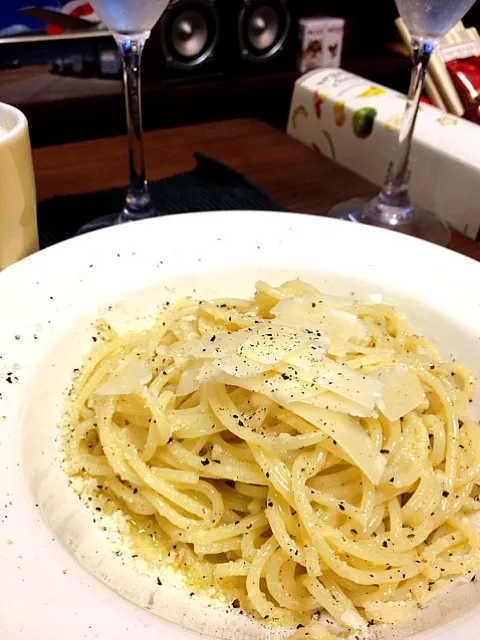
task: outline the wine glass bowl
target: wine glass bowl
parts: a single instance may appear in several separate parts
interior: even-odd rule
[[[397,7],[400,15],[411,35],[417,38],[421,38],[432,41],[438,41],[454,27],[458,20],[462,18],[473,5],[476,0],[396,0]]]
[[[449,226],[432,212],[414,206],[409,198],[410,159],[413,136],[428,65],[432,54],[439,40],[451,30],[470,8],[476,0],[396,0],[398,11],[410,33],[413,56],[413,67],[403,122],[400,129],[395,157],[389,164],[381,192],[372,200],[358,200],[340,203],[329,212],[330,217],[388,228],[431,241],[444,246],[448,244],[451,236]]]
[[[135,34],[139,37],[144,36],[148,31],[147,39],[150,31],[163,13],[168,5],[169,0],[92,0],[91,3],[96,13],[101,20],[113,34],[118,42],[118,37],[128,36],[132,39],[135,39]]]

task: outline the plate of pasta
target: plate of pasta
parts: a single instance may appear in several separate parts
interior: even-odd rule
[[[243,211],[176,215],[108,229],[60,243],[0,273],[0,485],[2,496],[0,507],[0,639],[56,639],[167,638],[366,640],[409,637],[416,640],[448,639],[454,633],[480,639],[480,518],[480,392],[480,264],[448,250],[385,230],[297,214]]]

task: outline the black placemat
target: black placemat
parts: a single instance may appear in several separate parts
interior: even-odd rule
[[[270,210],[285,211],[286,209],[272,200],[260,189],[241,174],[214,159],[199,153],[194,153],[197,165],[192,171],[172,176],[162,180],[150,183],[152,198],[161,215],[200,211],[227,210]],[[74,236],[78,229],[87,222],[103,215],[121,211],[125,195],[124,187],[111,190],[75,195],[57,197],[38,203],[38,222],[40,245],[43,248]]]

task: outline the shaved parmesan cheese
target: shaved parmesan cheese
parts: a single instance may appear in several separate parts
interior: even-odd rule
[[[203,366],[203,361],[199,361],[194,363],[183,371],[177,384],[176,393],[179,396],[184,396],[195,392],[201,384],[198,379],[200,373]]]
[[[275,315],[275,321],[283,325],[319,331],[327,335],[331,344],[329,352],[335,355],[344,355],[348,352],[345,345],[351,341],[363,344],[368,338],[368,329],[364,322],[353,313],[337,308],[333,308],[325,301],[319,301],[312,297],[304,297],[294,297],[281,300],[270,312]]]
[[[317,394],[321,393],[321,389],[308,383],[297,379],[285,377],[279,374],[269,372],[258,376],[242,379],[241,383],[241,387],[250,391],[255,392],[272,399],[282,405],[299,400],[303,400]],[[238,377],[219,371],[210,381],[230,385],[239,385]]]
[[[288,327],[267,324],[262,326],[243,343],[238,350],[238,355],[247,358],[263,364],[275,365],[284,360],[287,355],[303,346],[309,339],[308,334]]]
[[[320,306],[322,303],[312,296],[298,296],[296,297],[288,297],[280,301],[272,308],[271,313],[278,318],[300,319],[299,321],[311,320],[317,305]]]
[[[345,340],[355,338],[362,342],[367,337],[368,333],[367,327],[364,322],[357,317],[354,313],[352,313],[338,309],[329,309],[329,317],[328,319],[330,326],[335,326],[336,330],[339,335],[343,335]]]
[[[279,315],[277,325],[267,320],[258,322],[251,327],[232,333],[224,332],[191,342],[188,348],[177,352],[176,358],[182,359],[184,369],[180,379],[177,394],[182,395],[195,392],[202,383],[238,384],[238,378],[242,379],[241,386],[284,404],[316,398],[312,405],[350,415],[364,417],[375,415],[375,404],[381,393],[383,383],[375,376],[364,376],[344,364],[336,362],[325,356],[331,345],[330,336],[318,329],[318,325],[307,322],[310,327],[288,326],[279,323],[287,313],[304,315],[307,319],[314,317],[325,324],[338,337],[338,328],[350,324],[349,337],[363,336],[364,327],[353,314],[340,310],[330,309],[325,305],[320,311],[316,310],[316,303],[307,298],[289,298],[278,303],[275,309],[285,315]]]
[[[417,407],[425,400],[425,393],[419,378],[416,374],[410,371],[405,367],[396,366],[384,374],[380,374],[379,378],[385,383],[381,397],[377,402],[377,406],[390,421],[398,420]]]
[[[378,414],[374,411],[367,408],[356,402],[347,399],[328,391],[324,391],[320,394],[306,399],[302,399],[302,401],[313,406],[343,413],[358,417],[376,417]]]
[[[296,402],[285,406],[289,410],[311,423],[336,441],[348,456],[362,471],[374,485],[378,485],[386,464],[386,459],[375,448],[373,443],[358,421],[341,413],[315,407],[300,402]]]
[[[182,341],[190,342],[196,339],[198,339],[199,335],[197,329],[197,320],[195,316],[187,316],[181,319],[179,323],[180,335]]]
[[[230,333],[226,332],[218,333],[210,337],[199,340],[189,344],[189,348],[185,352],[186,355],[197,358],[216,358],[220,355],[235,353],[238,348],[246,339],[250,332],[249,330],[241,330],[241,331]]]
[[[292,354],[287,355],[285,361],[294,366],[309,371],[316,370],[325,360],[325,348],[317,344],[308,344]],[[326,346],[328,349],[328,342]]]
[[[382,382],[373,376],[362,375],[355,371],[349,368],[346,364],[338,363],[327,358],[318,363],[316,369],[311,371],[306,371],[302,369],[289,366],[278,367],[278,371],[291,375],[293,373],[301,379],[305,381],[313,383],[319,387],[337,394],[372,410],[374,409],[376,399],[381,396],[382,388]]]
[[[95,391],[96,395],[106,396],[107,395],[127,395],[139,391],[140,388],[150,382],[152,375],[151,369],[143,362],[137,358],[131,358],[122,366]]]
[[[276,373],[265,375],[253,382],[250,387],[252,391],[255,391],[273,399],[278,403],[282,405],[299,400],[303,400],[321,392],[319,388],[306,382],[292,376],[291,377]]]
[[[231,375],[237,378],[246,378],[258,375],[269,369],[269,365],[264,365],[244,357],[241,357],[234,353],[212,361],[205,363],[198,377],[199,381],[212,381],[220,371]]]

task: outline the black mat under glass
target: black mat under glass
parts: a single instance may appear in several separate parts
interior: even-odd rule
[[[195,153],[196,166],[192,171],[172,176],[162,180],[150,182],[150,189],[154,203],[162,215],[200,211],[229,210],[268,210],[285,211],[286,209],[272,200],[260,189],[241,174],[219,162],[200,153]],[[61,196],[40,202],[38,206],[38,224],[41,249],[74,236],[80,227],[91,220],[110,213],[120,212],[124,202],[125,187],[111,190],[67,196]]]

